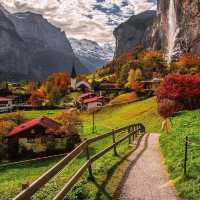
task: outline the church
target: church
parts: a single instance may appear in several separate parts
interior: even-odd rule
[[[91,90],[91,88],[90,84],[86,81],[83,80],[79,81],[78,82],[78,77],[76,72],[75,65],[73,65],[71,72],[71,89],[75,91],[87,91]]]

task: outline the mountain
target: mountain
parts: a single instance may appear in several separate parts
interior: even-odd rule
[[[78,73],[83,73],[88,71],[80,62],[75,56],[72,48],[64,32],[52,25],[45,19],[41,15],[32,13],[31,12],[11,14],[6,11],[3,7],[0,7],[0,31],[1,35],[0,42],[0,71],[1,69],[0,78],[3,79],[19,80],[24,79],[43,79],[47,77],[50,73],[61,71],[66,71],[70,72],[72,67],[73,63],[76,63]]]
[[[154,11],[147,11],[135,16],[133,16],[127,21],[114,30],[114,34],[116,38],[116,50],[115,55],[118,56],[123,53],[128,51],[138,45],[143,45],[146,49],[159,50],[164,52],[169,63],[175,59],[181,54],[190,52],[193,54],[200,55],[200,5],[198,0],[158,0],[157,16]]]
[[[153,23],[156,16],[156,11],[146,11],[137,15],[133,15],[130,19],[123,23],[118,26],[114,31],[114,35],[116,39],[116,45],[115,56],[117,57],[122,54],[130,50],[134,47],[142,43],[144,37],[147,30]]]
[[[89,40],[85,39],[79,40],[72,38],[69,39],[76,56],[78,57],[81,62],[82,63],[90,70],[88,71],[93,71],[98,67],[102,66],[112,59],[114,54],[114,48],[112,44],[110,43],[105,44],[102,46],[101,46],[96,42]]]

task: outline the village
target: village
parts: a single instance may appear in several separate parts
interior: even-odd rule
[[[98,83],[94,80],[89,82],[85,77],[81,79],[78,76],[76,72],[75,66],[72,67],[70,78],[70,82],[67,86],[67,96],[74,96],[62,105],[56,103],[52,104],[48,104],[49,100],[41,95],[37,95],[30,101],[33,97],[33,93],[24,92],[23,86],[18,83],[12,84],[13,91],[9,90],[9,84],[7,83],[2,86],[4,86],[0,92],[1,93],[0,102],[0,111],[2,114],[11,113],[19,113],[9,119],[1,118],[1,124],[3,131],[3,137],[1,137],[1,146],[0,153],[2,161],[11,160],[20,160],[20,158],[29,158],[65,152],[73,149],[74,146],[81,141],[78,132],[71,133],[66,135],[66,130],[63,130],[63,124],[55,120],[45,116],[41,116],[30,120],[21,120],[23,111],[52,110],[58,109],[61,112],[67,111],[71,116],[73,112],[83,112],[94,113],[106,106],[111,106],[116,104],[131,103],[154,95],[154,91],[160,86],[160,79],[156,78],[146,81],[141,81],[139,88],[130,88],[120,87],[120,85],[115,82],[111,81],[105,79]],[[138,90],[142,90],[146,92],[147,96],[139,96],[135,94]],[[13,120],[18,122],[9,127],[6,123]],[[119,101],[117,99],[121,96],[126,98]]]

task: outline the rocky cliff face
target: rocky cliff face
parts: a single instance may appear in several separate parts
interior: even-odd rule
[[[4,12],[0,10],[0,78],[2,78],[6,75],[7,76],[9,72],[10,74],[20,72],[20,68],[23,71],[22,76],[23,74],[28,74],[28,68],[26,64],[26,56],[27,58],[26,49],[27,49],[25,44],[23,40],[16,31],[15,27],[11,20],[10,20],[5,16]],[[23,66],[23,70],[21,68],[21,66]]]
[[[176,36],[174,47],[174,48],[178,50],[178,54],[182,53],[183,52],[189,52],[200,55],[200,4],[199,0],[159,0],[158,3],[158,14],[157,29],[154,29],[154,31],[159,31],[160,33],[160,38],[162,42],[161,45],[161,49],[168,53],[169,43],[170,38],[168,37],[171,24],[169,20],[170,5],[174,5],[176,16],[178,32]]]
[[[116,39],[116,48],[115,55],[116,57],[130,50],[136,46],[142,43],[145,33],[147,30],[153,23],[156,16],[156,11],[148,11],[132,16],[130,19],[119,26],[114,30],[114,35]]]
[[[200,4],[199,0],[158,0],[157,16],[155,18],[155,13],[145,14],[150,12],[148,11],[143,13],[142,22],[139,15],[131,18],[126,22],[118,27],[114,33],[117,41],[116,56],[130,49],[135,47],[136,45],[141,44],[148,49],[158,50],[162,50],[166,54],[166,58],[172,57],[172,59],[184,52],[190,52],[194,54],[200,55]],[[136,24],[143,24],[143,20],[147,21],[146,22],[142,29]]]
[[[24,13],[10,14],[0,7],[0,35],[1,33],[0,42],[0,70],[7,75],[9,79],[13,79],[14,74],[15,75],[14,79],[24,79],[22,78],[31,79],[29,78],[44,79],[50,73],[60,71],[69,71],[70,73],[73,64],[75,61],[77,70],[80,73],[86,72],[87,70],[80,62],[75,56],[68,40],[66,37],[64,32],[62,32],[57,28],[52,25],[40,15],[31,13],[30,12]]]

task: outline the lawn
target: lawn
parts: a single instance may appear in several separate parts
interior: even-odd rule
[[[134,92],[130,92],[132,93],[128,93],[122,94],[114,98],[109,104],[113,105],[118,104],[126,103],[128,102],[132,102],[138,100],[138,97],[136,93]]]
[[[96,129],[95,133],[92,133],[92,115],[87,113],[82,113],[80,117],[83,121],[83,133],[81,133],[81,138],[90,138],[103,133],[106,131],[133,123],[141,122],[145,125],[148,132],[155,132],[159,131],[161,122],[156,110],[156,101],[154,97],[143,101],[115,107],[107,107],[95,114],[95,123]],[[120,163],[122,157],[130,148],[126,142],[117,148],[120,157],[113,156],[113,151],[107,154],[93,165],[93,171],[95,178],[94,182],[88,180],[88,173],[85,173],[83,177],[68,195],[66,199],[73,200],[80,200],[84,199],[91,200],[99,199],[103,200],[112,199],[116,191],[125,162]],[[27,181],[33,181],[54,164],[56,163],[57,159],[52,160],[36,162],[29,164],[23,164],[12,167],[0,168],[0,200],[8,200],[15,196],[20,190],[21,184]],[[33,199],[46,199],[51,200],[53,196],[60,190],[66,181],[76,169],[78,169],[85,160],[85,155],[81,155],[76,159],[70,165],[60,172],[58,176],[51,180],[41,191],[37,192]],[[90,148],[90,153],[94,154],[110,144],[111,144],[111,139],[106,139],[100,142]],[[49,115],[48,112],[44,113],[27,112],[26,115],[30,118],[39,115]],[[57,115],[61,111],[56,111],[50,115],[53,116]]]
[[[191,111],[178,113],[173,119],[172,123],[173,123],[169,133],[161,135],[160,143],[162,152],[166,160],[166,163],[169,169],[170,175],[171,173],[171,178],[175,184],[177,189],[178,194],[185,199],[194,200],[200,200],[200,109],[195,111]],[[188,169],[187,176],[184,178],[183,171],[184,149],[185,143],[185,137],[188,136],[191,143],[189,144],[188,153]]]
[[[56,117],[57,115],[63,111],[64,110],[56,109],[54,110],[40,110],[24,111],[19,111],[23,113],[25,118],[29,119],[36,118],[42,116],[44,116],[52,118]],[[2,113],[1,115],[0,113],[0,118],[3,118],[4,116],[8,116],[12,114],[13,113]]]

